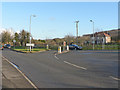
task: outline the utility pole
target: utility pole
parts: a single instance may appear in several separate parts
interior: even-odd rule
[[[78,25],[79,21],[76,21],[76,42],[78,45]]]

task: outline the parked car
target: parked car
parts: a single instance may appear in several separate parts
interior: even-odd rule
[[[70,45],[69,46],[70,51],[71,50],[75,49],[76,50],[82,50],[82,47],[77,45],[72,44]]]
[[[9,44],[7,44],[3,47],[7,48],[11,48],[11,45]]]
[[[4,47],[1,45],[0,46],[0,50],[3,50]]]

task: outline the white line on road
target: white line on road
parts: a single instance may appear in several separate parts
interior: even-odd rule
[[[55,55],[53,56],[57,59],[60,59]]]
[[[35,84],[33,84],[33,83],[22,71],[14,66],[12,63],[13,62],[11,62],[7,59],[4,57],[3,58],[10,64],[21,74],[22,74],[25,79],[37,90],[39,90]]]
[[[77,65],[70,63],[66,61],[63,62],[67,64],[68,64],[81,69],[87,70],[87,68],[81,67]]]
[[[120,80],[120,79],[112,76],[110,76],[112,79],[116,80]]]

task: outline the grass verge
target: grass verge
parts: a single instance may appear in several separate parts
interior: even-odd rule
[[[29,48],[21,47],[14,47],[16,48],[12,47],[11,49],[13,50],[22,52],[27,53],[33,53],[38,52],[47,51],[51,49],[41,48],[35,48],[31,49],[31,52]]]

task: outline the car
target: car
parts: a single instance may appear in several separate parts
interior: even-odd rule
[[[11,45],[10,44],[6,44],[5,47],[10,49],[11,47]]]
[[[75,50],[73,49],[78,50],[82,50],[82,47],[74,44],[70,44],[72,45],[69,45],[69,49],[71,50]]]
[[[3,46],[1,44],[0,46],[0,50],[3,50]]]

